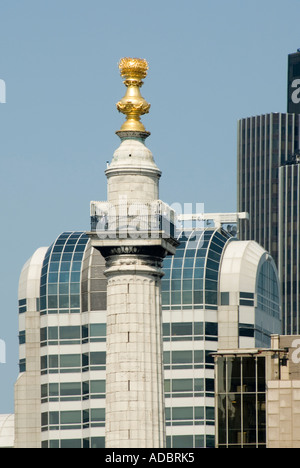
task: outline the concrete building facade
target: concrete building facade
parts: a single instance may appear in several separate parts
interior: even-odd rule
[[[7,448],[14,448],[14,415],[12,414],[3,414],[1,415],[0,416],[0,449]]]

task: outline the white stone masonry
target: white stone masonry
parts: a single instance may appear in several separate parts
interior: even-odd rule
[[[164,397],[163,385],[161,299],[160,277],[163,275],[160,266],[153,266],[153,259],[141,261],[137,256],[124,257],[120,260],[115,262],[106,272],[108,278],[107,337],[107,375],[106,412],[108,416],[106,422],[106,448],[134,448],[138,447],[149,448],[162,448],[165,444]]]

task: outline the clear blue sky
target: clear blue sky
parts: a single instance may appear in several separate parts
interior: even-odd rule
[[[0,338],[7,342],[7,364],[0,364],[0,413],[13,412],[13,386],[18,370],[18,326],[17,297],[18,279],[22,266],[39,246],[48,246],[64,230],[86,230],[89,226],[89,201],[106,199],[105,166],[120,142],[114,133],[125,119],[116,111],[115,104],[124,94],[124,88],[116,65],[122,56],[142,57],[148,60],[151,67],[141,94],[153,105],[150,114],[142,120],[152,135],[147,141],[162,172],[160,198],[167,202],[193,203],[204,202],[206,211],[236,211],[236,128],[238,118],[259,114],[286,111],[287,55],[300,47],[299,19],[300,15],[299,0],[156,0],[146,1],[92,0],[0,0],[0,79],[5,81],[7,89],[6,104],[0,104],[0,178],[1,220],[0,267],[1,283]]]

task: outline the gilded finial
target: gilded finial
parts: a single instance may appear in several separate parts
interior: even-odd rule
[[[119,112],[121,112],[126,115],[126,119],[119,132],[137,132],[146,134],[147,133],[144,126],[140,120],[140,116],[149,113],[150,108],[150,104],[141,96],[140,89],[143,84],[142,79],[146,78],[149,67],[147,62],[145,59],[131,58],[122,58],[119,63],[120,74],[122,78],[125,78],[124,83],[127,88],[126,94],[116,105]]]

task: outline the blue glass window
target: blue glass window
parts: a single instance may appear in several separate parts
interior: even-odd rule
[[[75,238],[72,238],[72,237],[67,241],[66,245],[72,245],[72,246],[76,244],[77,244],[77,240],[79,239]]]
[[[50,273],[48,276],[48,283],[57,283],[58,281],[58,274],[56,273]]]
[[[70,298],[70,307],[72,308],[76,308],[80,307],[80,296],[78,295],[71,295]]]
[[[206,270],[206,277],[207,279],[211,279],[217,281],[218,277],[218,272],[213,270],[207,269]]]
[[[211,250],[212,250],[220,254],[221,256],[223,249],[221,246],[217,245],[212,241],[211,246],[210,245]]]
[[[59,262],[61,258],[61,254],[52,254],[51,261],[56,262],[56,261]]]
[[[61,272],[67,272],[69,271],[71,266],[70,262],[61,262]]]
[[[180,279],[182,275],[182,270],[180,269],[173,269],[172,272],[172,279]]]
[[[78,244],[76,247],[75,253],[76,252],[84,252],[86,245],[87,244]]]
[[[63,248],[63,245],[57,245],[53,248],[53,252],[55,253],[62,252]]]
[[[214,336],[218,336],[218,324],[216,323],[210,322],[206,322],[205,325],[205,334],[208,335]]]
[[[172,292],[171,295],[172,304],[177,305],[181,304],[181,292]]]
[[[48,284],[48,294],[51,295],[57,295],[57,288],[58,290],[57,284]],[[44,292],[46,293],[46,287],[42,287],[44,288],[43,291]]]
[[[60,277],[59,281],[62,283],[67,283],[69,282],[69,278],[70,276],[69,272],[62,272],[61,274],[60,272]]]
[[[184,279],[183,282],[183,290],[192,290],[193,281],[190,279]]]
[[[184,304],[192,304],[193,300],[193,296],[192,291],[183,291],[182,295],[183,303]]]
[[[180,259],[176,258],[175,257],[173,263],[172,267],[175,268],[182,268],[182,262],[183,262],[181,258]]]
[[[79,283],[80,281],[80,276],[81,276],[80,272],[72,272],[71,275],[71,282],[74,283]]]
[[[183,271],[183,277],[186,278],[193,278],[193,274],[194,270],[191,268],[185,268]]]
[[[58,304],[57,300],[57,296],[48,296],[48,307],[49,309],[53,309],[57,308]]]
[[[69,293],[69,283],[61,283],[59,286],[59,294],[62,295],[68,295]]]
[[[78,252],[80,253],[74,253],[73,260],[76,261],[81,261],[83,257],[83,252]]]
[[[218,283],[216,281],[206,280],[205,283],[205,289],[209,291],[217,291],[218,289]]]
[[[59,238],[56,242],[55,244],[56,246],[61,245],[65,245],[66,241],[65,239]]]
[[[172,257],[166,257],[168,258],[164,259],[164,263],[163,266],[164,264],[164,269],[169,268],[170,268],[172,259]]]
[[[81,244],[86,245],[88,241],[88,236],[85,234],[82,235],[82,233],[78,233],[79,237],[78,244]]]
[[[168,292],[162,292],[162,305],[169,305],[170,303],[170,293]]]
[[[203,291],[194,291],[194,303],[197,304],[203,304]]]
[[[184,268],[193,268],[194,264],[194,258],[185,258],[184,264]]]
[[[196,269],[195,268],[194,274],[194,278],[197,279],[202,279],[204,275],[204,269],[200,268]]]
[[[201,258],[196,258],[195,265],[196,268],[204,268],[205,260],[205,258],[203,257]]]
[[[205,258],[206,256],[207,250],[203,248],[199,249],[198,248],[197,254],[197,258]]]
[[[78,294],[79,296],[80,292],[80,283],[71,283],[70,286],[70,293],[73,294]]]
[[[179,246],[176,250],[176,257],[174,258],[179,259],[183,257],[185,252],[184,247],[182,247],[179,251]]]
[[[203,288],[203,279],[195,278],[194,281],[194,289],[197,290],[202,290]]]
[[[47,305],[46,296],[44,296],[40,298],[40,307],[41,311],[46,309],[47,307]]]
[[[171,286],[172,290],[176,290],[180,291],[181,289],[181,280],[172,280],[171,282]]]
[[[190,257],[195,257],[195,253],[196,253],[195,249],[187,249],[185,255],[187,257],[192,258]]]
[[[207,261],[207,268],[217,271],[219,270],[219,263],[213,260],[209,259]]]
[[[69,296],[67,295],[60,295],[59,298],[59,307],[62,308],[69,308]]]
[[[73,254],[71,253],[64,253],[62,257],[62,261],[64,262],[66,261],[70,262],[72,259]]]
[[[77,272],[81,271],[81,262],[73,262],[72,269],[72,271],[77,271]]]
[[[169,279],[170,277],[170,269],[164,269],[164,275],[163,280],[165,279]]]
[[[49,272],[58,272],[59,268],[59,264],[58,262],[55,262],[51,263],[49,268]]]
[[[64,251],[64,252],[68,252],[69,253],[74,251],[74,246],[72,245],[66,245]]]
[[[205,300],[206,304],[217,304],[217,292],[210,291],[206,291],[205,296]]]
[[[208,259],[210,259],[214,260],[218,262],[220,261],[220,254],[216,252],[215,252],[212,250],[210,250],[208,255]]]

